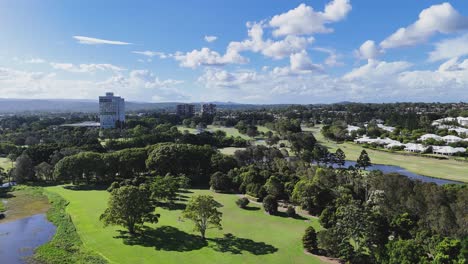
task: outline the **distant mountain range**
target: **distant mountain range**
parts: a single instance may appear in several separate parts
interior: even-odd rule
[[[98,100],[83,100],[61,99],[0,99],[0,113],[43,112],[83,112],[94,113],[98,112]],[[126,112],[139,111],[159,110],[174,111],[175,109],[176,105],[181,103],[175,102],[154,103],[142,102],[126,102]],[[259,105],[240,104],[232,102],[210,102],[215,104],[222,109],[242,109],[266,107]],[[197,109],[201,103],[194,103]]]

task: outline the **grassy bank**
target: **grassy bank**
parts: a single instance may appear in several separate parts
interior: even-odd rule
[[[401,167],[415,173],[427,176],[438,178],[458,181],[468,183],[468,163],[457,161],[453,159],[445,160],[441,160],[414,156],[400,155],[396,153],[383,152],[370,149],[366,149],[372,161],[372,163],[377,164],[392,165]],[[306,129],[312,132],[318,141],[329,149],[329,151],[334,151],[338,148],[341,148],[345,153],[348,160],[357,160],[363,148],[363,146],[348,142],[338,144],[324,138],[320,131],[320,127]]]
[[[194,232],[192,223],[181,219],[181,214],[186,202],[179,202],[171,209],[158,207],[156,211],[161,214],[160,223],[146,225],[144,236],[136,238],[127,237],[121,227],[110,227],[104,228],[98,217],[105,209],[109,195],[107,191],[93,190],[71,190],[58,186],[46,188],[48,191],[58,194],[70,202],[67,209],[85,248],[92,249],[102,255],[112,263],[262,263],[321,263],[318,258],[304,254],[301,242],[301,238],[306,227],[311,225],[320,230],[320,226],[316,219],[299,218],[288,218],[283,215],[277,216],[267,215],[259,205],[252,204],[245,210],[238,208],[234,202],[239,198],[235,195],[214,193],[208,190],[193,190],[185,195],[184,200],[195,194],[209,194],[222,204],[223,219],[222,219],[223,231],[211,229],[207,232],[208,241],[201,240],[198,233]]]
[[[58,264],[69,263],[108,263],[105,259],[87,249],[85,249],[81,240],[70,217],[66,212],[66,207],[69,203],[59,195],[51,192],[46,192],[48,198],[52,206],[47,214],[48,219],[57,227],[56,233],[51,241],[41,246],[37,249],[33,258],[35,262],[42,263]]]

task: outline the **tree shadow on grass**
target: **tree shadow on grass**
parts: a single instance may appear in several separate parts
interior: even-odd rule
[[[261,209],[258,207],[246,206],[248,207],[243,208],[243,210],[252,211],[257,211]]]
[[[256,242],[250,239],[242,238],[237,237],[229,233],[224,235],[224,237],[220,238],[211,238],[206,240],[214,242],[210,247],[216,251],[225,253],[226,252],[233,254],[241,254],[244,252],[248,252],[255,255],[262,255],[271,254],[277,252],[278,248],[263,242]]]
[[[186,206],[187,205],[183,203],[179,203],[173,202],[171,203],[169,202],[165,203],[159,203],[158,206],[165,209],[170,210],[185,210]]]
[[[197,250],[207,246],[207,242],[203,240],[200,236],[192,235],[171,226],[162,226],[155,229],[145,226],[139,230],[140,235],[131,236],[127,231],[119,230],[120,235],[114,238],[122,238],[125,245],[138,245],[146,247],[153,247],[157,250],[170,251],[180,251],[178,252]]]
[[[285,212],[278,212],[274,215],[277,216],[285,218],[291,218],[299,220],[309,220],[309,218],[304,217],[296,213],[294,216],[290,216]]]
[[[90,191],[101,190],[105,190],[109,187],[106,185],[68,185],[63,187],[64,189],[76,191]]]

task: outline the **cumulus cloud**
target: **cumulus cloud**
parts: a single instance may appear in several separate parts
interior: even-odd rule
[[[253,83],[258,81],[257,73],[253,71],[247,71],[229,72],[225,70],[213,69],[207,69],[202,76],[198,77],[198,82],[202,83],[208,87],[214,87],[235,88],[241,86],[239,85],[244,85],[248,83]]]
[[[219,53],[208,48],[205,47],[200,50],[195,50],[186,53],[178,52],[173,56],[175,60],[179,61],[181,67],[196,68],[200,66],[220,66],[228,64],[242,64],[247,62],[248,60],[237,53],[228,52],[224,55],[220,55]]]
[[[458,11],[454,9],[450,3],[446,2],[438,5],[434,5],[424,10],[420,13],[417,21],[407,27],[400,28],[394,33],[380,43],[381,47],[386,49],[399,47],[416,45],[427,41],[432,36],[437,33],[448,34],[468,29],[468,18],[461,15]]]
[[[154,51],[150,51],[146,50],[148,51],[132,51],[132,53],[142,55],[147,57],[152,58],[156,56],[160,58],[160,59],[164,59],[169,57],[171,55],[166,54],[162,52]]]
[[[429,61],[436,61],[458,57],[468,55],[468,34],[464,34],[455,38],[443,40],[435,44],[435,49],[429,53]]]
[[[336,51],[332,49],[319,47],[316,47],[312,49],[318,51],[329,54],[327,55],[329,56],[325,59],[324,64],[330,67],[339,66],[343,66],[344,64],[343,62],[339,61],[340,55],[336,53]]]
[[[352,70],[344,76],[344,79],[350,80],[361,79],[365,79],[370,80],[378,78],[383,78],[390,79],[396,74],[398,74],[412,66],[412,64],[408,62],[404,61],[388,62],[369,59],[367,64]]]
[[[122,41],[108,40],[102,39],[89,37],[83,36],[73,36],[73,38],[77,40],[79,44],[94,45],[129,45],[133,43],[124,42]]]
[[[257,103],[261,102],[266,103],[321,103],[334,102],[346,100],[368,102],[421,101],[441,101],[445,102],[467,100],[468,96],[465,89],[468,85],[468,60],[461,61],[453,60],[440,65],[439,69],[432,71],[425,71],[411,70],[411,64],[403,61],[390,62],[370,60],[366,65],[355,68],[342,76],[335,77],[319,72],[313,71],[307,74],[283,74],[262,71],[258,72],[248,71],[250,76],[255,76],[254,82],[246,79],[241,83],[233,72],[222,71],[210,78],[200,78],[208,91],[206,100],[226,100],[226,98],[235,98],[239,101]],[[286,67],[281,69],[290,70]]]
[[[310,37],[309,38],[294,36],[295,35],[286,36],[284,39],[276,41],[271,39],[264,40],[264,32],[262,23],[247,23],[248,31],[248,38],[240,42],[232,42],[228,45],[227,52],[229,54],[238,54],[244,51],[249,51],[263,54],[264,56],[276,59],[281,59],[290,56],[291,54],[299,52],[307,48],[308,45],[314,41],[314,38]]]
[[[382,52],[378,47],[373,40],[367,40],[361,45],[359,49],[355,51],[355,55],[360,59],[366,59],[364,60],[372,59],[376,59]]]
[[[279,15],[275,15],[269,22],[269,25],[274,28],[273,35],[275,36],[298,35],[304,35],[318,33],[328,33],[334,30],[326,27],[326,24],[339,21],[345,18],[352,8],[349,0],[334,0],[327,4],[323,12],[319,11],[320,12],[315,11],[312,7],[305,4],[301,4],[297,7],[285,13]]]
[[[208,35],[204,37],[204,39],[205,41],[210,43],[216,41],[218,37],[216,36],[210,36]]]
[[[184,81],[171,79],[160,79],[153,72],[146,70],[133,70],[129,72],[115,72],[99,80],[79,78],[62,78],[60,74],[17,70],[9,68],[0,68],[0,91],[3,98],[57,98],[88,99],[95,98],[107,91],[112,90],[130,100],[148,101],[152,100],[156,101],[165,100],[186,100],[190,96],[177,88]]]
[[[32,58],[24,60],[24,63],[31,64],[40,64],[45,63],[47,62],[43,59],[39,58]]]
[[[290,65],[287,67],[275,67],[271,72],[272,75],[279,76],[306,74],[314,72],[319,72],[323,70],[322,66],[318,64],[314,64],[310,58],[305,50],[300,51],[302,52],[295,53],[290,55]]]
[[[77,65],[70,63],[63,63],[51,62],[50,64],[52,68],[65,71],[79,73],[94,73],[98,71],[117,71],[115,72],[126,70],[124,69],[119,67],[111,64],[81,64]]]

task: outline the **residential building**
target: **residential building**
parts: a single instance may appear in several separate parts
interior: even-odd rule
[[[422,135],[419,139],[420,141],[424,141],[429,139],[433,139],[438,141],[443,139],[442,138],[442,137],[435,134],[424,134],[426,135]]]
[[[185,117],[191,117],[194,115],[195,111],[195,106],[192,104],[180,104],[178,105],[177,106],[177,115]]]
[[[462,140],[463,139],[457,136],[449,135],[442,137],[442,139],[447,143],[454,143],[458,142]]]
[[[204,115],[214,115],[216,112],[216,104],[208,103],[201,105],[201,114]]]
[[[388,132],[392,132],[396,129],[395,127],[387,126],[386,126],[382,124],[377,124],[378,127]]]
[[[351,135],[353,131],[356,131],[360,129],[360,127],[356,126],[348,125],[347,128],[348,134]]]
[[[465,153],[466,151],[466,149],[461,147],[454,148],[450,146],[433,146],[433,153],[436,154],[446,155],[450,156],[455,154],[458,153]]]
[[[413,152],[417,152],[421,153],[426,151],[429,147],[427,146],[422,145],[422,144],[409,143],[404,146],[406,146],[404,150],[406,151]]]
[[[99,96],[99,111],[100,127],[105,129],[110,128],[121,127],[125,121],[125,103],[124,99],[119,96],[114,96],[113,92],[107,92],[105,96]]]

